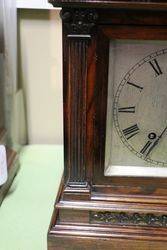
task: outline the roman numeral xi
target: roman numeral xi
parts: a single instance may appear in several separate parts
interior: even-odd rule
[[[153,59],[152,61],[149,61],[149,63],[154,71],[156,75],[157,76],[162,75],[162,71],[158,63],[157,59]]]

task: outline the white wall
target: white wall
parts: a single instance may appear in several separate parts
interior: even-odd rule
[[[17,8],[29,8],[33,9],[31,8],[40,9],[52,9],[53,7],[52,5],[48,3],[48,0],[17,0]]]
[[[55,143],[62,144],[63,140],[63,124],[62,89],[62,34],[61,21],[59,17],[59,10],[19,10],[18,13],[19,37],[19,52],[20,56],[19,63],[19,84],[24,86],[24,90],[26,103],[27,115],[28,134],[29,144],[53,144]]]

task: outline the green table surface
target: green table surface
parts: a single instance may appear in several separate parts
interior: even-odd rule
[[[55,145],[31,145],[23,147],[23,148],[20,154],[20,169],[7,195],[0,208],[0,250],[47,250],[47,233],[51,217],[56,196],[63,171],[63,147]]]

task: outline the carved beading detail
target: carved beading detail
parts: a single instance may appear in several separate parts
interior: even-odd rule
[[[118,212],[91,212],[90,218],[91,216],[91,222],[96,223],[114,224],[121,225],[133,225],[146,226],[150,226],[167,227],[167,215],[163,215],[147,214],[134,213]]]
[[[98,17],[97,11],[84,9],[85,10],[62,10],[60,14],[61,17],[67,29],[69,34],[80,34],[87,35],[91,34],[93,28],[96,24]]]

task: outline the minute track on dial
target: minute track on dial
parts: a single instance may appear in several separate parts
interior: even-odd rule
[[[167,142],[163,140],[163,143],[160,144],[160,140],[167,129],[167,125],[159,136],[156,131],[160,131],[166,119],[167,112],[163,112],[167,104],[167,89],[166,80],[167,74],[165,60],[167,60],[167,48],[164,49],[158,50],[140,60],[125,74],[116,91],[114,100],[113,111],[115,128],[123,144],[135,155],[145,161],[145,163],[140,162],[140,160],[137,160],[138,164],[147,164],[147,166],[162,166],[167,167]],[[158,149],[152,155],[153,149],[158,146]]]

